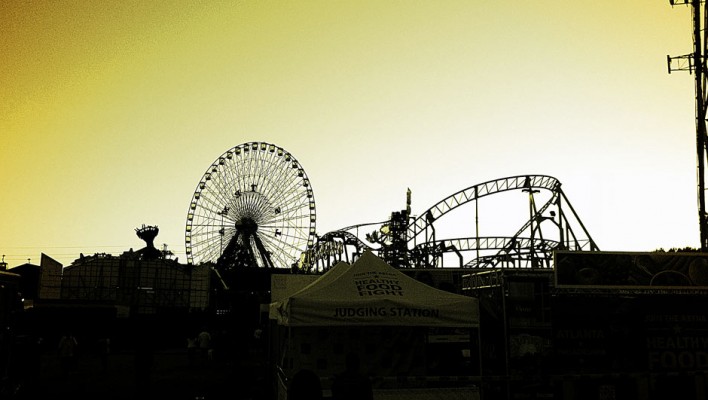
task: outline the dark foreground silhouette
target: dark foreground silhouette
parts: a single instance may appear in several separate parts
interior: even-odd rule
[[[62,367],[61,361],[54,352],[42,355],[39,374],[29,381],[24,382],[13,398],[20,399],[53,398],[94,399],[99,398],[104,400],[121,399],[237,399],[267,399],[267,384],[264,380],[265,373],[263,364],[247,356],[239,361],[215,360],[209,363],[199,362],[190,366],[186,349],[154,351],[150,354],[126,352],[112,354],[105,360],[98,356],[84,355],[76,360],[75,367],[68,371]]]

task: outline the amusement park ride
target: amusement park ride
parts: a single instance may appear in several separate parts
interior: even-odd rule
[[[320,235],[316,234],[315,200],[310,182],[300,163],[288,152],[279,146],[263,142],[248,142],[231,148],[216,159],[202,176],[192,197],[187,215],[185,239],[188,264],[213,263],[217,273],[223,274],[241,268],[290,268],[305,272],[324,272],[339,261],[353,262],[367,249],[376,253],[390,264],[399,268],[552,268],[554,250],[599,250],[562,190],[560,182],[551,176],[525,175],[498,179],[471,186],[445,198],[417,216],[411,213],[411,193],[408,189],[405,209],[393,212],[387,221],[354,225]],[[509,232],[482,236],[481,216],[492,227],[506,226]]]

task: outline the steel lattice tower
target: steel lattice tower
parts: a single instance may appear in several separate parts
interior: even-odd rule
[[[706,106],[708,102],[706,98],[707,87],[706,78],[706,63],[704,58],[706,53],[706,40],[703,27],[708,25],[708,14],[704,0],[669,0],[671,5],[685,5],[692,7],[693,35],[694,53],[675,57],[667,56],[668,72],[677,71],[688,71],[695,74],[696,124],[697,175],[698,187],[698,210],[700,237],[700,245],[701,251],[708,251],[708,217],[706,210],[705,189],[706,185],[705,176],[705,166],[708,155],[706,147],[708,143],[706,124],[706,117],[707,113]]]

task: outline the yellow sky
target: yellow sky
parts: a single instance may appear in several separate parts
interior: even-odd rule
[[[405,189],[412,188],[414,215],[457,191],[493,179],[522,174],[546,174],[559,178],[569,199],[602,250],[638,251],[699,245],[696,199],[693,76],[686,73],[667,74],[666,56],[692,52],[690,9],[647,0],[572,2],[545,1],[213,1],[200,3],[187,1],[4,1],[0,3],[0,222],[0,251],[12,267],[44,252],[67,265],[81,253],[114,252],[143,246],[132,230],[145,223],[161,227],[157,241],[183,257],[185,217],[193,191],[208,166],[227,149],[248,141],[265,141],[285,148],[299,160],[312,182],[317,206],[318,234],[357,223],[380,221],[405,206]]]

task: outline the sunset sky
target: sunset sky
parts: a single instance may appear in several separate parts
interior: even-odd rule
[[[684,6],[671,7],[668,0],[584,1],[513,0],[359,1],[35,1],[3,0],[0,7],[0,252],[11,267],[27,262],[38,263],[42,251],[67,266],[80,254],[114,253],[144,245],[133,230],[143,224],[160,226],[156,245],[166,244],[183,261],[185,220],[191,196],[208,166],[227,149],[250,140],[273,143],[294,154],[309,176],[316,200],[318,234],[359,223],[379,221],[405,207],[406,189],[411,188],[414,215],[457,191],[493,179],[526,174],[549,174],[562,182],[563,190],[602,251],[647,251],[699,245],[696,182],[694,76],[686,72],[667,73],[666,56],[692,53],[691,8]]]

